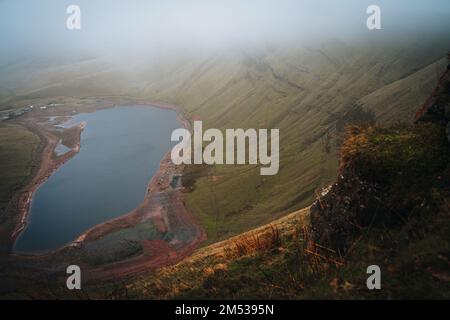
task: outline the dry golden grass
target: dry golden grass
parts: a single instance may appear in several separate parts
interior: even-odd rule
[[[260,227],[223,241],[198,249],[194,254],[175,265],[165,267],[154,273],[136,279],[126,286],[126,290],[122,288],[116,297],[123,295],[125,291],[127,295],[135,294],[140,297],[145,296],[153,298],[173,298],[181,295],[186,291],[196,287],[218,274],[228,272],[229,266],[243,258],[252,256],[259,253],[276,249],[283,250],[282,245],[283,241],[294,238],[302,227],[308,226],[309,220],[309,207],[292,213],[269,224]]]
[[[374,126],[361,126],[351,125],[346,127],[346,135],[345,139],[340,149],[340,156],[341,154],[340,163],[340,170],[347,166],[352,159],[354,159],[361,149],[367,147],[368,143],[368,134],[374,130]]]

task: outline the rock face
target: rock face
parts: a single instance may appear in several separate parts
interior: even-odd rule
[[[377,187],[350,175],[342,174],[338,182],[325,189],[318,200],[311,207],[310,212],[311,236],[315,243],[337,252],[339,255],[343,255],[349,248],[358,234],[372,223],[375,212],[374,208],[380,208],[380,191]]]

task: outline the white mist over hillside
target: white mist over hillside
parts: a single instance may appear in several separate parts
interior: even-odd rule
[[[2,0],[0,4],[0,34],[1,44],[0,66],[30,57],[56,57],[63,54],[79,60],[87,55],[91,56],[162,51],[173,51],[214,49],[232,46],[244,46],[249,47],[275,43],[298,43],[324,40],[330,38],[349,39],[374,36],[366,28],[366,9],[374,1],[360,0],[339,1],[335,0],[249,0],[245,1],[233,0],[222,1],[214,0],[133,0],[129,1],[85,0],[56,1],[48,0],[29,1],[21,0]],[[379,33],[390,38],[402,31],[405,38],[417,32],[437,32],[449,28],[450,6],[446,0],[418,1],[405,0],[387,1],[375,1],[382,8],[382,29]],[[81,7],[81,30],[71,31],[66,28],[67,8],[71,3]]]

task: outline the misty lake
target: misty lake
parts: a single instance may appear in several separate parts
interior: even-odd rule
[[[158,169],[160,161],[173,145],[170,139],[172,131],[180,126],[175,112],[171,110],[140,106],[120,106],[91,113],[79,114],[73,117],[72,123],[86,122],[86,126],[81,136],[81,149],[75,156],[62,166],[44,183],[37,189],[31,204],[27,226],[16,241],[14,248],[16,252],[46,251],[60,247],[75,239],[85,231],[99,223],[124,214],[134,209],[143,201],[148,184]]]

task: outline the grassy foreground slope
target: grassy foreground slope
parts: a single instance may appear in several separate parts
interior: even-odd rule
[[[92,288],[91,297],[127,298],[250,299],[358,298],[379,299],[448,299],[450,295],[450,173],[449,169],[450,149],[444,126],[431,123],[422,123],[415,125],[396,125],[389,128],[373,127],[354,127],[348,131],[341,153],[340,178],[311,207],[295,212],[264,226],[200,249],[190,257],[176,265],[163,268],[152,274],[111,286]],[[381,267],[381,290],[368,290],[366,283],[368,276],[366,270],[371,264]]]

